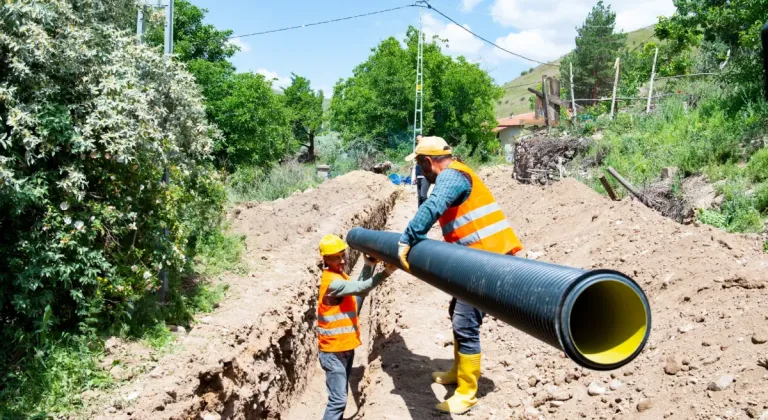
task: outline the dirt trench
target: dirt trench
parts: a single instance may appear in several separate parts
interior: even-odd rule
[[[483,374],[480,384],[481,403],[466,416],[440,416],[432,406],[452,394],[455,389],[430,382],[430,371],[450,368],[453,353],[446,294],[400,271],[372,294],[360,318],[365,324],[365,344],[357,356],[347,418],[366,419],[420,419],[436,417],[494,419],[626,419],[768,419],[768,259],[759,241],[745,235],[729,234],[710,227],[681,226],[631,199],[613,203],[573,179],[545,187],[519,184],[511,180],[511,168],[501,167],[480,172],[526,246],[526,257],[584,268],[610,267],[628,274],[641,283],[651,302],[653,321],[651,340],[641,355],[630,364],[613,372],[598,372],[581,369],[557,350],[487,316],[482,328]],[[325,402],[322,370],[317,370],[308,392],[285,417],[291,419],[319,419]],[[397,202],[386,229],[400,231],[415,212],[415,196],[405,195]]]
[[[213,314],[201,316],[189,332],[181,332],[170,353],[160,358],[144,373],[101,400],[107,403],[93,408],[86,417],[106,419],[281,419],[294,397],[300,395],[306,386],[317,359],[317,348],[315,336],[315,307],[321,270],[317,245],[323,234],[334,233],[343,236],[352,226],[383,229],[399,191],[383,176],[365,172],[355,172],[323,183],[320,187],[271,203],[252,203],[234,207],[229,213],[233,231],[247,236],[245,257],[250,269],[249,275],[226,274],[223,279],[229,286],[227,297]],[[350,257],[352,266],[360,255],[352,251]]]

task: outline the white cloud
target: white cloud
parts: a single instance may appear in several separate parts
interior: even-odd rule
[[[235,38],[233,39],[227,41],[227,42],[240,48],[240,52],[247,53],[251,51],[252,47],[247,43],[243,41],[239,38]]]
[[[595,0],[575,0],[564,2],[560,0],[495,0],[490,9],[493,20],[502,26],[513,28],[514,32],[496,40],[497,44],[509,50],[539,61],[550,61],[561,57],[574,47],[575,28],[583,23],[594,5]],[[660,15],[670,16],[675,10],[672,0],[650,0],[643,2],[632,0],[609,0],[607,3],[616,14],[616,30],[630,31],[649,26],[657,22]],[[495,52],[499,59],[516,58],[496,48]],[[531,63],[525,60],[518,59],[524,62]]]
[[[555,31],[543,31],[537,30],[525,30],[518,33],[511,33],[504,37],[497,38],[495,43],[503,48],[535,60],[546,62],[556,59],[566,54],[572,47],[570,43],[557,41]],[[529,64],[529,61],[511,55],[498,49],[494,49],[499,58],[520,60]]]
[[[452,55],[463,55],[469,58],[477,56],[481,51],[484,45],[482,41],[476,38],[466,31],[454,23],[443,24],[430,14],[424,14],[424,25],[423,30],[428,40],[431,40],[433,35],[437,35],[442,39],[447,39],[448,43],[447,52]],[[463,25],[466,29],[472,29],[467,25]]]
[[[272,81],[273,87],[278,88],[283,88],[288,87],[291,83],[291,77],[286,77],[280,76],[277,72],[273,72],[263,68],[261,68],[256,70],[256,73],[264,76],[268,80]]]
[[[473,10],[475,6],[481,2],[483,0],[462,0],[462,5],[461,10],[464,12],[469,12]]]

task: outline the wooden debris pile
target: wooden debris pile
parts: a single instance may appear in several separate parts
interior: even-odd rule
[[[587,151],[591,144],[591,140],[581,137],[554,138],[546,136],[534,136],[521,138],[515,145],[513,178],[523,183],[538,183],[544,185],[561,179],[567,176],[565,165],[578,155]]]

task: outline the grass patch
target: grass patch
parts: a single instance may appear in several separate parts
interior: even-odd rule
[[[59,339],[36,347],[34,351],[28,352],[29,356],[12,364],[1,379],[0,402],[0,418],[7,419],[37,418],[42,419],[48,418],[57,413],[69,413],[79,411],[83,406],[80,394],[87,390],[105,389],[112,385],[112,377],[97,365],[97,357],[102,347],[98,340],[77,336],[62,335]]]
[[[240,168],[228,179],[227,186],[230,200],[234,202],[257,201],[271,201],[287,197],[296,192],[316,187],[322,180],[317,176],[314,164],[300,164],[292,162],[277,166],[266,172],[258,168]]]

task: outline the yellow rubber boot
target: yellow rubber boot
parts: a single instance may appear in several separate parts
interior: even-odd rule
[[[458,368],[457,381],[458,385],[456,391],[452,397],[441,403],[437,404],[435,408],[439,411],[447,413],[460,414],[466,413],[470,409],[477,404],[476,394],[478,389],[478,383],[480,375],[480,368],[481,354],[467,355],[458,353]]]
[[[440,371],[434,372],[431,375],[432,381],[444,385],[453,384],[457,384],[458,364],[458,349],[456,341],[454,339],[454,364],[451,370],[443,372]]]

